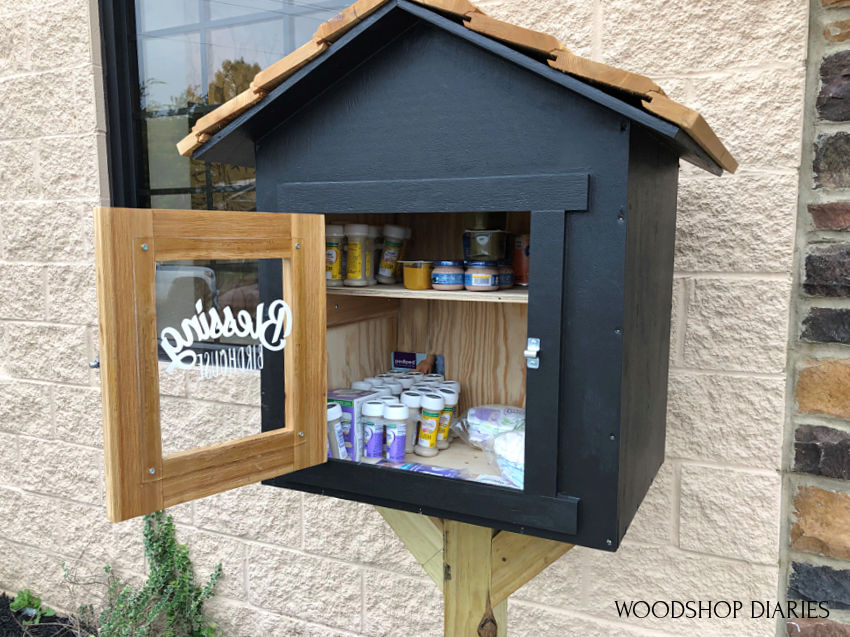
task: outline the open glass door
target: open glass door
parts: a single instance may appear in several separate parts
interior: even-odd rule
[[[326,336],[324,231],[322,215],[100,208],[95,212],[99,332],[108,518],[116,522],[204,496],[326,462]],[[225,416],[231,402],[243,403],[227,420]],[[203,422],[206,414],[215,414],[216,423]],[[206,409],[192,410],[191,405],[207,405]]]

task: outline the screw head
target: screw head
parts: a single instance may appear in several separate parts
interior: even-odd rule
[[[618,335],[621,335],[622,333],[622,329],[620,328],[615,328],[614,333]]]
[[[301,244],[300,243],[296,243],[295,247],[296,249],[300,249],[301,248]]]
[[[148,473],[152,475],[156,473],[156,469],[154,467],[150,467],[148,471],[150,472]]]
[[[303,432],[299,432],[298,435],[301,439],[302,438],[305,436],[305,433]]]
[[[609,437],[610,440],[613,441],[617,438],[615,436],[614,434],[610,434]]]
[[[608,546],[612,546],[613,544],[613,543],[612,539],[608,538],[607,540],[606,538],[606,545]]]
[[[141,248],[143,251],[147,251],[149,248],[147,244],[145,243],[144,242],[141,246]]]
[[[97,369],[100,367],[100,363],[99,359],[96,359],[88,363],[89,368],[93,369]]]

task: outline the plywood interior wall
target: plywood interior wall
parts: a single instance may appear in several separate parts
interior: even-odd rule
[[[397,318],[381,318],[367,320],[329,328],[327,332],[328,366],[328,389],[350,387],[352,382],[387,370],[390,366],[392,351],[396,350],[397,334]]]

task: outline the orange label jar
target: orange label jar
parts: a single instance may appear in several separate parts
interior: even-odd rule
[[[444,260],[434,262],[434,268],[431,274],[431,285],[434,290],[452,291],[464,289],[464,270],[462,261]]]
[[[499,289],[499,270],[497,265],[492,262],[478,261],[468,261],[464,277],[464,285],[467,290],[474,291],[494,291]]]

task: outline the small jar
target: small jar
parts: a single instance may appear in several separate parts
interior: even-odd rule
[[[399,261],[403,267],[403,284],[406,289],[417,290],[426,290],[431,288],[431,274],[433,265],[432,262],[420,260],[414,261],[408,261]]]
[[[379,458],[383,457],[383,449],[384,423],[382,419],[384,404],[381,400],[371,400],[365,402],[362,407],[361,416],[363,424],[363,433],[364,449],[363,454],[365,458]]]
[[[392,395],[392,391],[391,391],[390,387],[385,384],[380,384],[372,387],[372,390],[376,393],[378,397],[384,396],[388,396]]]
[[[449,447],[449,433],[453,418],[454,409],[458,401],[458,395],[453,390],[442,388],[437,391],[443,398],[444,402],[444,406],[441,411],[438,431],[437,436],[437,448],[442,450]]]
[[[414,378],[408,374],[404,374],[396,377],[396,381],[400,383],[405,391],[406,390],[411,388],[414,382]]]
[[[384,244],[382,252],[380,265],[377,276],[377,281],[382,284],[395,284],[397,279],[395,275],[396,265],[400,255],[406,233],[406,229],[402,227],[393,225],[385,225],[383,229]]]
[[[389,381],[394,380],[394,374],[387,372],[379,374],[376,376],[381,380],[383,384],[385,384]]]
[[[394,379],[384,384],[390,388],[391,393],[395,396],[399,396],[403,391],[403,387],[401,383]]]
[[[498,261],[499,279],[499,289],[511,289],[514,285],[514,275],[512,265],[507,261]]]
[[[414,382],[416,382],[424,377],[424,374],[425,373],[413,370],[407,372],[407,375],[411,376],[414,380]]]
[[[388,461],[395,463],[404,463],[407,433],[407,425],[409,413],[409,409],[406,405],[399,403],[383,404],[383,413],[382,418],[384,423],[386,444],[385,452],[385,456]]]
[[[468,261],[464,277],[464,285],[467,291],[494,291],[499,289],[499,270],[495,263],[482,261]]]
[[[384,373],[394,376],[397,376],[406,375],[408,371],[401,369],[391,369]]]
[[[397,403],[399,400],[399,398],[395,396],[391,395],[387,396],[381,396],[377,399],[381,402],[385,404],[393,403]]]
[[[462,261],[446,260],[434,262],[434,267],[431,274],[431,285],[433,289],[444,291],[454,291],[464,289],[464,270]]]
[[[328,458],[343,459],[348,459],[341,422],[342,416],[342,411],[340,405],[336,403],[327,403],[327,424]]]
[[[345,273],[343,269],[343,254],[345,239],[343,227],[339,225],[326,225],[325,230],[326,258],[326,286],[331,287],[342,287]]]
[[[344,228],[347,241],[346,255],[347,263],[344,285],[359,287],[368,285],[368,276],[371,265],[372,256],[368,246],[368,236],[369,228],[367,224],[347,224]]]
[[[440,416],[444,406],[444,399],[441,395],[434,393],[430,393],[422,396],[422,402],[419,432],[416,445],[413,451],[418,455],[428,457],[434,456],[438,453],[437,442],[437,437],[440,421]]]
[[[351,389],[362,390],[366,391],[371,390],[372,386],[369,382],[363,381],[356,381],[351,384]]]
[[[420,415],[422,395],[420,392],[412,391],[405,391],[400,395],[401,403],[407,406],[409,411],[407,422],[407,438],[405,442],[405,453],[413,453],[417,435],[418,435],[418,427]]]
[[[447,380],[440,384],[438,388],[439,390],[448,389],[453,391],[457,395],[458,403],[461,394],[460,385],[459,381],[453,380]],[[456,403],[453,408],[452,423],[458,422],[458,406]]]
[[[371,256],[371,261],[368,276],[369,285],[377,285],[377,273],[378,267],[381,257],[381,252],[383,248],[383,243],[381,237],[381,226],[373,225],[368,225],[368,244]]]
[[[383,384],[383,380],[379,378],[375,377],[367,377],[363,379],[363,382],[369,383],[372,387]]]
[[[428,383],[440,383],[444,382],[444,375],[436,373],[429,373],[424,376],[424,381]]]

